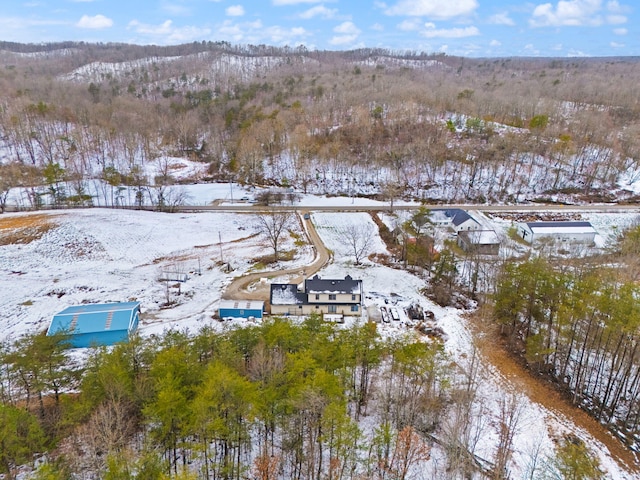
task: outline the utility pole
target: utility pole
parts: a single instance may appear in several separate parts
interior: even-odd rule
[[[224,263],[223,258],[222,244],[221,237],[221,233],[219,230],[219,241],[220,257],[221,263]]]

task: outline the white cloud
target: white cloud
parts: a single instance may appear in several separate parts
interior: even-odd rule
[[[420,29],[422,25],[422,24],[419,19],[407,19],[409,20],[405,20],[399,24],[398,23],[398,28],[403,31],[415,31]]]
[[[503,44],[499,41],[494,39],[490,41],[490,46],[495,47],[500,46]]]
[[[220,28],[217,29],[216,34],[221,36],[228,40],[238,43],[286,45],[300,44],[310,34],[302,27],[283,28],[278,26],[265,27],[260,20],[249,22],[234,23],[230,20],[225,20]]]
[[[357,40],[358,36],[359,35],[344,35],[340,36],[336,36],[332,37],[329,41],[329,44],[337,46],[354,44],[353,43]]]
[[[444,2],[440,0],[400,0],[398,3],[386,9],[385,14],[390,15],[413,16],[423,16],[436,19],[448,19],[456,17],[469,15],[475,11],[478,7],[478,0],[462,0],[448,1]]]
[[[471,26],[462,28],[441,29],[437,29],[435,25],[429,22],[424,25],[425,29],[420,32],[423,37],[430,38],[463,38],[472,36],[476,36],[480,34],[479,30],[475,26]]]
[[[610,46],[613,48],[621,48],[625,47],[625,44],[615,42],[611,41],[613,42],[610,42]]]
[[[357,39],[361,31],[353,22],[348,21],[340,24],[333,29],[334,32],[340,34],[332,37],[328,42],[332,45],[349,45],[354,43]]]
[[[491,24],[501,25],[514,26],[515,22],[509,17],[508,13],[504,12],[503,13],[499,13],[491,16],[488,20]]]
[[[357,35],[362,32],[360,31],[362,30],[358,29],[354,23],[350,21],[346,21],[335,27],[334,27],[333,31],[337,33],[349,34],[353,34]]]
[[[227,16],[244,16],[245,12],[244,7],[241,5],[233,5],[226,8],[225,12]]]
[[[185,6],[173,3],[163,2],[161,8],[165,12],[170,15],[175,16],[188,16],[192,14],[191,9]]]
[[[272,4],[276,6],[293,5],[303,4],[310,3],[320,3],[324,0],[272,0]]]
[[[94,16],[83,15],[80,19],[75,25],[80,28],[91,29],[99,29],[108,28],[113,25],[113,20],[103,15],[98,14]]]
[[[607,23],[614,25],[621,24],[623,24],[627,22],[627,17],[623,15],[617,15],[613,14],[615,15],[608,15],[607,18]]]
[[[383,25],[379,23],[376,23],[371,26],[371,28],[372,30],[377,31],[384,31],[384,27]]]
[[[192,26],[184,26],[180,27],[174,26],[172,20],[167,20],[161,24],[155,25],[145,24],[134,20],[128,23],[127,28],[133,30],[137,33],[145,37],[150,37],[157,43],[162,44],[183,43],[201,39],[210,35],[211,30],[207,28],[203,28]]]
[[[612,1],[608,1],[606,7],[609,12],[614,13],[626,13],[631,11],[630,7],[620,5],[618,1],[616,0],[610,0]]]
[[[617,35],[627,35],[628,31],[626,28],[616,28],[612,31]]]
[[[533,15],[529,22],[531,26],[537,27],[552,26],[595,26],[603,24],[603,20],[600,14],[602,7],[602,0],[559,0],[555,7],[550,3],[541,4],[536,6],[533,12]]]
[[[299,42],[301,38],[307,37],[307,31],[302,27],[294,27],[287,29],[278,26],[274,26],[267,28],[266,33],[272,43],[279,44],[289,44]]]
[[[303,19],[310,19],[316,17],[320,17],[326,19],[330,19],[335,17],[337,13],[337,9],[331,9],[327,8],[323,5],[319,5],[311,8],[300,14],[299,17]]]

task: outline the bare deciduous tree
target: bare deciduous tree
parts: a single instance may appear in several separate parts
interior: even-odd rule
[[[515,394],[501,398],[499,403],[500,407],[497,425],[498,435],[498,443],[496,450],[494,461],[495,464],[493,478],[500,480],[509,478],[508,467],[513,451],[513,445],[514,437],[517,432],[518,426],[524,407],[522,399]]]
[[[269,211],[258,215],[257,228],[260,234],[265,240],[269,247],[273,249],[274,259],[276,262],[279,258],[280,250],[280,245],[283,235],[291,224],[292,220],[292,215],[290,212],[274,210],[273,209]]]
[[[371,250],[374,236],[374,227],[370,224],[349,224],[349,225],[339,230],[339,234],[340,238],[348,248],[351,254],[354,256],[355,264],[360,265],[363,260]]]

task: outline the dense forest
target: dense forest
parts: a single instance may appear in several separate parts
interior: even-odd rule
[[[496,281],[496,293],[493,297],[493,315],[507,339],[510,349],[520,354],[534,372],[547,376],[564,390],[573,403],[580,406],[614,431],[625,443],[637,450],[640,437],[640,359],[638,349],[640,342],[638,321],[640,317],[638,301],[640,293],[637,283],[637,244],[640,228],[635,227],[625,234],[614,257],[564,261],[546,256],[538,256],[522,262],[510,262],[504,265]]]
[[[411,338],[381,339],[372,323],[344,330],[313,315],[299,326],[279,319],[222,333],[205,328],[195,336],[173,331],[158,338],[139,338],[110,350],[93,349],[82,368],[64,352],[65,336],[29,335],[2,349],[2,432],[17,428],[18,438],[3,437],[0,466],[11,477],[15,466],[47,448],[56,447],[54,458],[40,478],[60,478],[100,471],[104,478],[162,478],[180,474],[189,479],[191,473],[201,478],[344,478],[407,478],[408,473],[429,459],[429,439],[438,428],[438,440],[449,452],[447,471],[474,471],[482,467],[471,453],[469,416],[474,400],[475,376],[452,369],[439,343],[414,342]],[[443,427],[441,413],[454,402],[458,413]],[[357,422],[367,416],[375,419],[374,427],[364,428]]]

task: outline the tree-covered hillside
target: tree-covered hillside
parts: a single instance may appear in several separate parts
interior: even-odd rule
[[[322,52],[261,46],[234,46],[224,43],[197,43],[172,47],[67,43],[44,46],[5,44],[0,56],[1,69],[2,192],[19,185],[31,190],[29,204],[36,207],[41,198],[54,203],[91,204],[95,179],[113,186],[134,186],[143,194],[147,186],[170,189],[176,178],[161,166],[151,176],[144,166],[175,155],[204,163],[208,169],[207,179],[293,186],[309,192],[404,196],[435,201],[510,202],[529,199],[626,200],[635,195],[620,188],[637,177],[640,111],[637,81],[638,63],[634,58],[581,59],[473,59],[369,49],[347,52]]]

